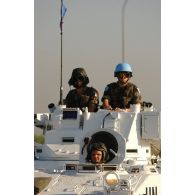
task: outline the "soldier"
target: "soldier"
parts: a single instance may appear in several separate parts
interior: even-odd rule
[[[114,77],[117,77],[118,81],[108,84],[105,89],[104,92],[102,99],[102,104],[101,108],[106,109],[120,111],[130,111],[130,104],[140,104],[141,102],[141,95],[139,90],[135,84],[129,82],[129,80],[132,76],[132,69],[130,65],[126,63],[121,63],[116,66],[114,73]]]
[[[88,152],[86,160],[89,162],[96,164],[106,163],[107,162],[109,158],[107,149],[104,143],[100,142],[96,143],[93,143],[89,146],[88,151]]]
[[[64,104],[68,107],[77,108],[77,107],[84,111],[83,109],[86,107],[88,107],[88,111],[91,112],[95,112],[98,110],[99,100],[99,95],[98,91],[94,88],[92,87],[88,87],[87,84],[89,83],[89,79],[84,69],[82,68],[76,68],[72,71],[72,75],[68,83],[70,86],[73,85],[75,89],[70,90],[64,100]]]

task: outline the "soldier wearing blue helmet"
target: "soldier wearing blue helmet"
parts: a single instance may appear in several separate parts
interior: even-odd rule
[[[129,80],[132,76],[132,66],[127,63],[119,63],[116,67],[114,73],[114,77],[117,77],[118,81],[108,84],[105,89],[104,92],[102,99],[102,104],[101,108],[106,109],[120,111],[130,111],[130,105],[133,104],[140,104],[141,102],[141,95],[139,90],[135,84],[129,82]]]

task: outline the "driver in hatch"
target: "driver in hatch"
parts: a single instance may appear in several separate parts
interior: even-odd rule
[[[100,142],[98,143],[94,143],[90,145],[90,146],[86,160],[89,162],[96,164],[100,164],[105,163],[107,162],[109,158],[107,149],[105,145],[106,144],[104,144]]]

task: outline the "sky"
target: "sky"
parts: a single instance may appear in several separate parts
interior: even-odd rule
[[[89,77],[90,82],[87,86],[92,86],[98,90],[101,98],[106,85],[115,81],[114,74],[115,66],[122,61],[122,46],[121,35],[122,31],[121,20],[121,11],[124,0],[84,0],[80,1],[72,0],[64,0],[67,10],[63,22],[63,63],[63,97],[64,99],[70,88],[68,84],[73,68],[84,67]],[[130,81],[137,85],[141,92],[143,101],[152,102],[155,108],[161,110],[161,0],[129,0],[125,8],[125,32],[124,36],[125,42],[125,62],[132,64],[133,76]],[[35,0],[34,3],[34,108],[35,112],[48,112],[48,104],[53,103],[58,104],[60,97],[60,51],[61,47],[60,40],[60,0]]]

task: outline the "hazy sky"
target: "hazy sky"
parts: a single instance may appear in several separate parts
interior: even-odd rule
[[[63,89],[64,87],[63,97],[65,97],[69,90],[68,81],[71,75],[73,68],[80,67],[84,67],[88,75],[90,82],[88,86],[94,86],[100,93],[100,99],[106,84],[117,80],[114,76],[115,65],[122,61],[121,24],[121,10],[124,0],[64,0],[67,10],[64,20],[63,27]],[[157,109],[161,109],[161,0],[129,0],[125,10],[125,61],[132,65],[133,69],[133,77],[130,81],[138,86],[142,94],[143,100],[152,102]],[[34,104],[35,112],[48,112],[48,104],[53,102],[57,104],[60,98],[60,6],[61,0],[34,0]]]

